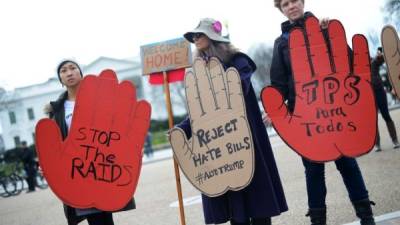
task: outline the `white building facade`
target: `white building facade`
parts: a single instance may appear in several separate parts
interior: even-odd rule
[[[44,83],[14,89],[13,91],[7,91],[0,95],[0,121],[2,129],[2,134],[5,150],[17,147],[22,141],[26,141],[29,145],[34,144],[36,123],[42,118],[46,117],[43,110],[45,105],[52,101],[56,100],[61,93],[66,90],[61,85],[56,75]],[[151,86],[148,82],[148,77],[141,74],[141,65],[139,59],[127,60],[123,60],[104,57],[101,57],[90,64],[82,67],[84,75],[90,74],[97,75],[104,69],[113,69],[117,74],[119,81],[128,80],[134,83],[136,87],[136,94],[138,99],[144,99],[150,102],[152,106],[152,119],[167,119],[167,112],[165,104],[165,99],[162,86]],[[183,88],[182,83],[171,84],[171,97],[173,104],[174,114],[181,115],[186,113],[186,108],[182,98]]]
[[[27,141],[28,144],[32,144],[34,139],[35,129],[35,125],[39,119],[45,117],[44,110],[44,105],[49,102],[50,99],[56,99],[63,90],[57,78],[51,78],[47,82],[35,85],[15,89],[14,91],[6,92],[2,97],[0,101],[0,119],[2,128],[4,145],[5,149],[9,149],[17,147],[21,141]]]

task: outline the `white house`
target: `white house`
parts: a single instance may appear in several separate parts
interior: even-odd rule
[[[50,78],[47,82],[43,83],[20,88],[14,90],[3,94],[0,100],[0,118],[3,135],[2,133],[5,149],[9,149],[18,146],[21,141],[24,140],[28,142],[28,144],[32,144],[34,139],[35,126],[37,121],[45,116],[43,110],[44,105],[50,101],[50,99],[56,99],[63,90],[57,78]]]
[[[25,87],[17,88],[12,91],[3,92],[0,96],[0,121],[2,129],[2,135],[5,149],[10,149],[19,145],[21,141],[25,140],[29,145],[34,143],[35,130],[35,126],[38,120],[45,117],[43,109],[45,104],[56,99],[65,89],[61,86],[56,74],[46,82]],[[142,76],[139,58],[124,60],[105,57],[101,57],[87,65],[82,67],[84,75],[91,74],[98,75],[103,69],[113,69],[117,74],[119,81],[128,80],[135,84],[138,99],[144,99],[150,102],[152,106],[152,119],[167,119],[167,112],[165,104],[165,99],[162,86],[151,86],[148,82],[148,77]],[[171,99],[173,103],[174,115],[180,115],[186,113],[186,109],[183,103],[182,92],[182,84],[171,84]]]

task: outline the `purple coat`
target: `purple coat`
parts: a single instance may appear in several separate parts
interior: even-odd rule
[[[223,195],[216,197],[208,197],[202,194],[204,216],[206,224],[215,224],[224,223],[232,219],[236,222],[244,222],[251,218],[263,218],[275,216],[288,210],[288,208],[274,157],[266,130],[262,118],[254,90],[250,80],[252,74],[256,69],[255,63],[246,55],[242,53],[237,53],[232,58],[229,65],[224,65],[225,69],[229,67],[235,67],[240,74],[243,92],[246,105],[246,111],[251,130],[254,143],[255,157],[255,169],[253,179],[247,187],[239,191],[229,191]],[[189,118],[177,125],[184,130],[189,139],[191,136],[191,130]]]

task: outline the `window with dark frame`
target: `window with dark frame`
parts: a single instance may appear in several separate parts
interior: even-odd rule
[[[20,137],[18,136],[14,136],[14,140],[16,148],[17,147],[19,147],[21,143]]]
[[[9,113],[10,124],[16,124],[16,117],[15,112],[11,111]]]
[[[33,108],[28,108],[27,111],[29,120],[34,120],[35,116],[34,118],[34,113]]]

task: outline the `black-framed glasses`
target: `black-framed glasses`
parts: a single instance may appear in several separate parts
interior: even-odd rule
[[[194,33],[193,35],[193,39],[198,39],[202,37],[203,36],[205,35],[202,33]]]

